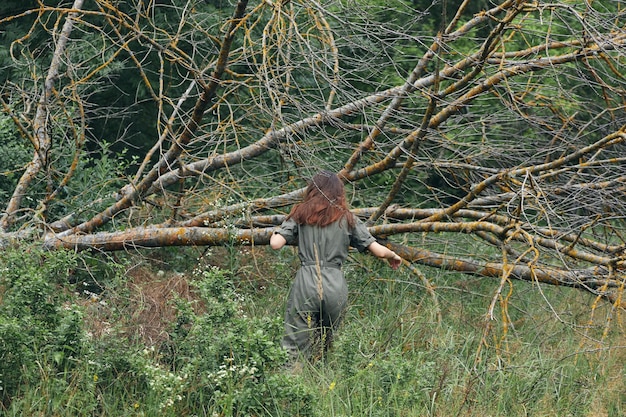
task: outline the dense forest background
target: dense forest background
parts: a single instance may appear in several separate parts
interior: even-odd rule
[[[0,413],[8,415],[547,415],[620,416],[626,412],[624,315],[626,134],[625,11],[621,0],[577,2],[352,0],[313,1],[107,0],[5,0],[0,9]],[[284,353],[279,346],[283,302],[297,262],[293,248],[273,253],[266,248],[271,232],[300,198],[307,180],[321,168],[338,172],[346,183],[351,207],[381,242],[391,247],[406,260],[397,274],[365,255],[354,253],[345,269],[351,285],[351,308],[331,355],[293,375],[283,371]]]

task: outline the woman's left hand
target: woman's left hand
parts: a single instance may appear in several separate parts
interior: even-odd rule
[[[389,258],[388,261],[389,264],[392,269],[396,270],[401,265],[402,261],[402,260],[399,255],[398,255],[394,253],[394,254],[393,258]]]

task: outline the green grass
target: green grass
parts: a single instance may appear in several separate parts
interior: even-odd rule
[[[43,338],[25,357],[23,379],[11,393],[5,393],[0,415],[84,416],[226,416],[554,416],[617,417],[626,415],[624,314],[602,303],[592,310],[594,297],[578,290],[514,281],[507,299],[496,299],[492,315],[487,315],[499,281],[427,269],[420,270],[435,288],[433,293],[407,267],[395,272],[374,258],[356,255],[344,269],[350,286],[350,305],[331,351],[323,361],[305,365],[301,373],[293,374],[282,369],[284,357],[278,347],[284,303],[297,262],[293,251],[270,252],[262,249],[214,250],[195,263],[196,250],[174,254],[177,268],[186,253],[190,271],[169,270],[167,254],[160,257],[158,269],[138,258],[126,259],[126,276],[109,280],[97,296],[72,295],[72,284],[59,284],[65,297],[54,301],[51,293],[46,300],[58,303],[55,312],[60,318],[34,334],[62,335],[74,348],[61,359]],[[22,308],[29,303],[13,294],[10,283],[4,283],[0,294],[5,305],[10,299]],[[65,323],[75,323],[75,317],[66,312],[81,310],[84,328],[67,330]],[[214,270],[210,264],[232,269]],[[7,330],[3,337],[17,337]]]

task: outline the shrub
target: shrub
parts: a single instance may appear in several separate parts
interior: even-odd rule
[[[163,369],[160,375],[179,384],[181,394],[186,391],[186,407],[195,408],[201,406],[203,402],[209,401],[213,409],[220,415],[248,415],[263,414],[272,409],[283,415],[310,415],[312,411],[311,398],[304,386],[292,377],[276,371],[281,369],[287,358],[279,342],[282,332],[282,319],[278,317],[247,317],[241,308],[245,297],[234,288],[232,274],[228,271],[213,267],[201,273],[193,283],[200,296],[200,303],[194,305],[184,300],[177,300],[178,316],[170,332],[170,340],[161,351],[175,374],[165,374]],[[179,394],[167,403],[171,405],[177,400],[182,400],[183,396]],[[171,393],[176,392],[173,388],[166,390]]]
[[[10,249],[0,252],[1,275],[0,280],[0,347],[0,394],[3,403],[7,403],[23,384],[36,383],[40,374],[39,370],[46,367],[48,363],[56,369],[63,370],[70,364],[70,359],[81,351],[83,340],[82,315],[78,307],[66,302],[69,298],[60,283],[67,278],[69,269],[74,265],[75,257],[69,252],[59,251],[51,254],[35,248]]]

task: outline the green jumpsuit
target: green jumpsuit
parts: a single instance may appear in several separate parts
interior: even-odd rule
[[[349,245],[362,252],[375,240],[363,223],[356,219],[355,227],[350,229],[345,218],[324,227],[308,225],[300,225],[290,219],[283,223],[277,231],[291,245],[297,244],[301,266],[297,272],[288,297],[285,313],[285,333],[282,344],[294,361],[299,354],[308,359],[316,353],[316,344],[321,341],[324,351],[328,348],[332,339],[332,332],[339,326],[347,301],[347,283],[340,268],[348,255]]]

